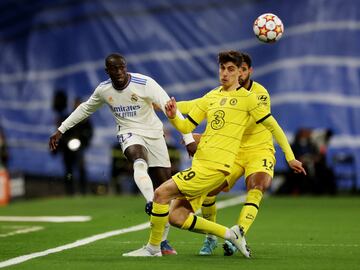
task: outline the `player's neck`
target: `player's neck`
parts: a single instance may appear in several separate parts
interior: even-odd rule
[[[250,89],[251,84],[251,80],[248,80],[241,86],[248,90]]]
[[[230,86],[227,86],[223,85],[222,87],[222,91],[226,91],[228,92],[237,90],[240,86],[240,84],[238,83],[236,83]]]
[[[127,76],[125,80],[121,83],[116,83],[114,80],[112,83],[113,87],[117,90],[121,90],[125,89],[128,85],[131,79],[131,75],[129,74],[127,74]]]

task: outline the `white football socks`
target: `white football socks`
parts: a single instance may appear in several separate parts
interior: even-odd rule
[[[154,191],[153,184],[149,175],[147,171],[148,167],[147,162],[143,159],[136,159],[134,162],[133,166],[134,172],[134,180],[137,186],[142,194],[145,198],[147,202],[152,201],[154,196]]]
[[[147,172],[148,166],[145,160],[141,159],[136,159],[133,165],[134,171],[134,179],[137,186],[145,198],[147,202],[152,201],[154,196],[154,191],[153,184],[150,177]],[[162,241],[166,240],[170,229],[170,225],[171,224],[167,223],[164,230],[162,237]],[[156,247],[151,246],[152,250],[156,250]]]
[[[225,240],[229,240],[231,241],[237,239],[238,237],[234,231],[228,228],[228,230],[227,228],[225,234],[224,238]]]
[[[162,241],[165,241],[167,239],[170,228],[170,224],[168,222],[165,226],[165,227],[162,237]]]

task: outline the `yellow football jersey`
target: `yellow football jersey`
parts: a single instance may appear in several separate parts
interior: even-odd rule
[[[177,101],[177,109],[183,114],[188,114],[191,110],[201,98],[196,98],[198,99],[195,99],[187,101]],[[211,91],[213,91],[217,89],[217,88],[213,90]]]
[[[240,149],[242,151],[258,149],[270,149],[275,152],[273,141],[273,136],[271,132],[264,126],[260,124],[256,124],[254,118],[250,118],[247,124],[246,130],[244,132]],[[249,91],[255,93],[259,102],[268,110],[268,113],[271,113],[271,103],[270,96],[267,90],[260,84],[256,82],[252,81]],[[188,101],[183,101],[177,102],[177,106],[180,112],[187,115],[200,99],[200,98]]]
[[[258,149],[270,149],[275,152],[273,141],[273,136],[271,132],[264,126],[260,124],[256,124],[255,120],[252,118],[250,118],[243,136],[241,146],[240,144],[241,151],[253,150]],[[260,84],[256,82],[252,81],[249,91],[255,93],[259,102],[267,109],[268,113],[271,113],[271,103],[270,96],[267,90]]]
[[[244,131],[250,118],[254,118],[257,123],[261,122],[271,115],[266,107],[261,104],[254,93],[242,88],[232,91],[222,91],[222,87],[215,89],[196,101],[195,105],[191,110],[188,115],[187,121],[181,121],[178,117],[169,120],[182,132],[189,133],[207,117],[207,124],[193,159],[193,166],[199,162],[204,166],[219,170],[226,172],[230,172],[236,156],[238,153]]]

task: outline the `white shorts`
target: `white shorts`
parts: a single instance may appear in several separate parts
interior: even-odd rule
[[[132,145],[137,145],[135,144],[141,145],[145,147],[147,151],[148,167],[164,167],[168,168],[172,166],[171,165],[168,151],[166,143],[164,137],[156,138],[150,138],[131,133],[122,134],[117,136],[119,142],[121,146],[123,152],[125,152],[126,148]]]

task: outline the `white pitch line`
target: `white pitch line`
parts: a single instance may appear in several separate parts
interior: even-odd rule
[[[73,222],[83,222],[90,221],[92,217],[88,216],[0,216],[0,221],[19,222],[52,222],[56,223]]]
[[[127,233],[132,232],[143,230],[150,227],[149,222],[147,222],[138,225],[123,229],[115,230],[100,234],[95,235],[76,241],[72,243],[57,247],[53,248],[43,251],[24,255],[0,262],[0,268],[22,263],[29,260],[40,257],[70,249],[89,244],[99,240]],[[217,202],[217,208],[219,209],[239,204],[243,202],[245,197],[244,195],[237,197],[228,200]]]
[[[243,195],[239,196],[229,199],[217,202],[216,204],[218,209],[226,208],[228,207],[237,205],[243,203],[245,201],[246,195]]]
[[[9,232],[4,234],[0,234],[0,238],[3,237],[3,238],[6,237],[12,236],[18,234],[24,234],[37,231],[44,229],[44,227],[40,226],[34,226],[28,227],[30,226],[25,226],[22,228],[20,228],[14,231]]]
[[[149,222],[141,224],[127,228],[108,232],[91,236],[90,237],[75,241],[75,242],[61,246],[53,248],[43,251],[24,255],[0,262],[0,268],[1,268],[21,263],[32,259],[49,255],[55,253],[70,249],[89,244],[96,241],[110,237],[130,232],[139,231],[145,229],[149,227]]]

